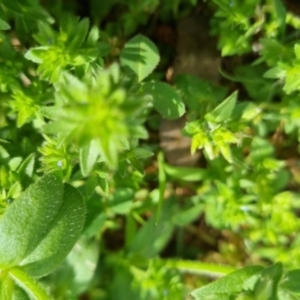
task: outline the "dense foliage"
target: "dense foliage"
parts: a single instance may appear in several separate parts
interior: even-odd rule
[[[49,299],[112,299],[116,300],[185,299],[300,299],[300,235],[299,204],[300,72],[300,18],[297,14],[297,5],[289,6],[294,1],[268,0],[214,0],[204,5],[210,15],[209,33],[218,39],[217,45],[223,64],[219,70],[221,79],[219,84],[190,74],[181,74],[168,81],[164,75],[170,62],[170,46],[155,40],[155,25],[160,24],[174,24],[197,9],[202,1],[188,0],[109,0],[69,1],[0,0],[0,300]],[[159,133],[161,120],[177,120],[184,118],[185,123],[182,135],[191,139],[191,155],[200,154],[195,166],[174,166],[160,146]]]

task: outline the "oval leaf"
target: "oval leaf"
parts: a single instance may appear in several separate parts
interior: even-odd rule
[[[47,230],[61,207],[63,198],[63,185],[54,175],[47,175],[32,185],[15,201],[7,208],[0,221],[0,268],[8,268],[16,265],[34,250],[44,237]]]
[[[73,187],[69,185],[65,185],[64,190],[63,203],[58,213],[53,220],[50,227],[48,229],[47,234],[34,251],[19,264],[23,266],[22,269],[31,276],[36,277],[45,276],[56,268],[58,264],[60,264],[71,250],[78,238],[82,230],[85,218],[85,207],[83,199],[77,190]]]
[[[143,87],[145,92],[150,94],[153,99],[153,104],[155,108],[161,115],[167,119],[176,119],[182,116],[185,112],[185,107],[183,102],[181,98],[175,91],[171,86],[165,83],[157,82],[152,83],[146,83]]]
[[[159,53],[157,47],[146,37],[142,35],[137,35],[137,36],[128,41],[122,51],[120,56],[121,60],[121,64],[128,67],[136,74],[139,82],[146,78],[155,68],[159,61]]]

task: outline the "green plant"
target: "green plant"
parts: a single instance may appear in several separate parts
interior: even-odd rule
[[[299,68],[300,46],[297,39],[300,26],[299,18],[294,11],[288,11],[280,0],[242,1],[215,0],[207,4],[212,12],[210,32],[218,37],[218,47],[225,63],[228,58],[230,67],[219,68],[224,82],[218,85],[188,74],[179,74],[170,85],[163,78],[165,57],[163,45],[155,42],[155,28],[165,22],[173,23],[189,13],[197,2],[191,0],[171,1],[86,1],[86,11],[80,11],[80,1],[16,1],[0,0],[0,299],[7,299],[98,299],[183,299],[190,293],[196,299],[300,299],[298,283],[300,263],[299,241],[299,145]],[[180,167],[169,164],[167,155],[161,151],[157,137],[160,119],[176,120],[182,117],[187,118],[182,134],[191,138],[191,153],[201,152],[197,167]],[[222,277],[210,283],[210,277]]]

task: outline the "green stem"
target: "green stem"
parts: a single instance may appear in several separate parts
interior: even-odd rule
[[[6,272],[2,270],[0,272],[0,285],[1,283],[0,292],[0,299],[3,300],[12,300],[14,282],[13,281],[8,275],[7,277],[7,272]]]
[[[21,269],[16,267],[14,268],[8,270],[8,271],[11,278],[21,287],[35,298],[35,299],[40,300],[52,300],[52,299],[46,292],[38,283],[37,281],[36,281],[25,272]]]
[[[159,190],[159,199],[157,208],[156,221],[156,226],[158,223],[159,219],[161,215],[161,211],[164,198],[164,196],[166,188],[166,174],[164,170],[164,160],[163,153],[161,152],[159,152],[157,157],[158,165],[158,172]]]
[[[213,277],[219,277],[224,276],[236,270],[236,268],[229,266],[219,265],[207,263],[198,262],[198,261],[176,260],[168,260],[167,259],[166,264],[167,267],[179,270],[183,272],[196,274],[199,275],[203,275]]]

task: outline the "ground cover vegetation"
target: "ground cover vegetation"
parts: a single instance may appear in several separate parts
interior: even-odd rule
[[[300,299],[300,218],[300,170],[299,166],[300,112],[300,6],[297,1],[265,0],[214,0],[210,1],[182,0],[97,0],[75,1],[0,0],[0,300],[54,299],[112,300],[253,299]],[[180,39],[180,20],[188,20],[190,15],[209,20],[204,27],[194,27],[205,34],[207,41],[194,41],[203,53],[211,46],[210,37],[215,41],[214,50],[218,57],[206,68],[207,56],[194,59],[191,46],[181,58],[181,64],[193,59],[193,69],[200,68],[200,75],[174,69],[184,43]],[[178,163],[183,154],[172,159],[166,145],[175,153],[188,140],[188,163]],[[172,131],[165,135],[166,124],[183,124],[175,143]],[[218,80],[212,79],[207,75],[217,60]]]

